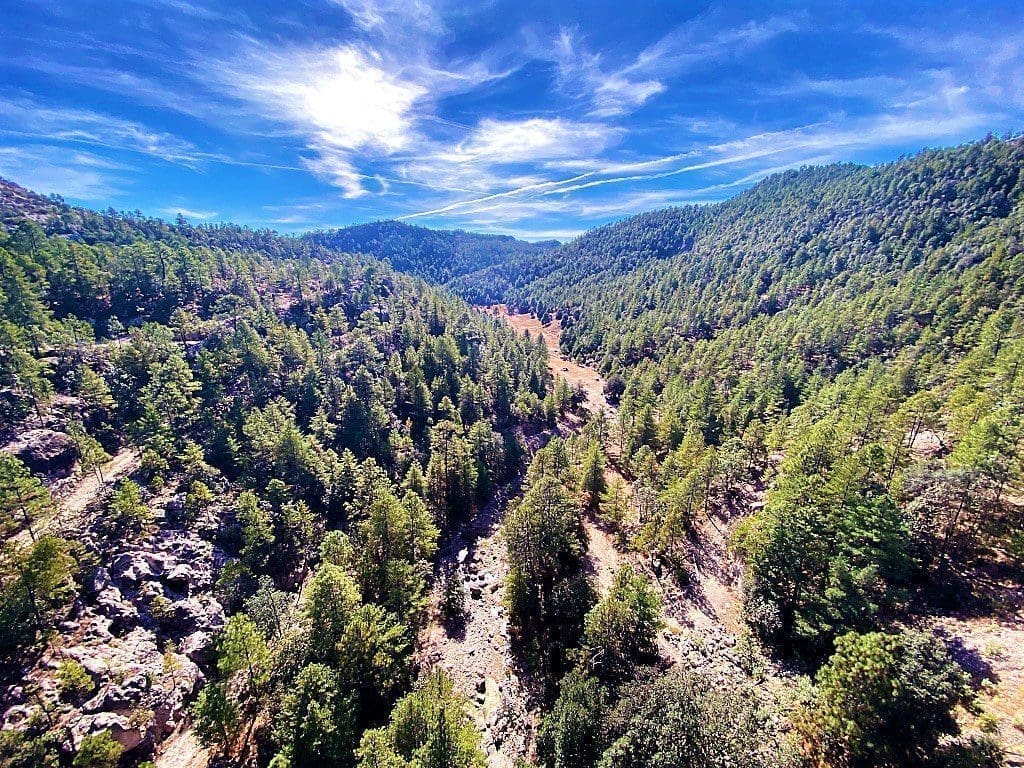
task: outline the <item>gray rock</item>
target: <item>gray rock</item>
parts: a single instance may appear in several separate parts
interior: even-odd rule
[[[209,632],[197,631],[190,634],[182,640],[179,647],[179,651],[192,662],[201,666],[204,666],[212,661],[213,649],[213,637]]]
[[[188,594],[190,586],[196,581],[196,575],[191,566],[181,563],[171,568],[163,577],[163,581],[170,589],[183,594]]]
[[[92,595],[97,595],[105,589],[111,584],[110,574],[107,568],[103,567],[99,567],[92,572],[86,580],[84,586],[87,592]]]
[[[206,595],[198,597],[192,597],[177,601],[173,604],[172,623],[176,628],[186,632],[216,632],[223,628],[225,622],[222,606],[214,599]]]
[[[103,731],[109,731],[112,737],[126,750],[134,749],[142,743],[145,737],[145,732],[141,727],[129,723],[128,717],[112,712],[102,712],[91,715],[82,718],[72,726],[72,739],[76,750],[87,735]]]
[[[78,450],[71,438],[66,434],[48,429],[33,429],[19,435],[16,440],[7,445],[4,450],[18,457],[32,473],[56,477],[62,477],[70,474],[78,457]]]
[[[135,606],[125,600],[120,590],[114,586],[107,586],[96,598],[96,607],[100,614],[111,620],[111,626],[124,629],[139,623],[139,613]]]

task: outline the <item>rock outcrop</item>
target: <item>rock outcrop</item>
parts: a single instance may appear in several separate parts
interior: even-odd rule
[[[55,478],[67,476],[71,473],[78,458],[78,450],[71,438],[67,434],[49,429],[32,429],[21,434],[4,448],[5,451],[18,457],[31,472]]]
[[[224,609],[212,594],[222,554],[193,530],[165,527],[153,536],[121,542],[105,542],[92,530],[81,531],[79,538],[105,564],[82,574],[82,589],[70,615],[59,627],[60,634],[18,686],[2,691],[6,709],[0,719],[0,727],[15,727],[43,706],[67,728],[69,753],[89,734],[108,730],[125,750],[137,750],[136,754],[148,754],[167,736],[179,729],[213,659],[213,642],[225,623]],[[56,670],[70,661],[80,664],[94,683],[91,692],[72,699],[58,688]]]

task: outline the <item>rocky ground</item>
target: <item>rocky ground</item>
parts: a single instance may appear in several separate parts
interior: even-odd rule
[[[38,711],[66,730],[66,747],[75,748],[87,734],[108,730],[125,749],[148,754],[160,751],[164,739],[180,730],[187,717],[187,707],[205,679],[215,635],[224,624],[224,611],[212,594],[217,571],[223,559],[212,542],[218,527],[215,510],[184,527],[180,521],[182,497],[166,493],[146,500],[155,520],[150,532],[111,539],[98,531],[106,501],[116,481],[138,469],[135,450],[127,449],[114,456],[103,469],[103,483],[94,474],[59,482],[57,512],[51,519],[40,521],[37,532],[48,531],[81,544],[95,565],[86,567],[81,576],[84,587],[42,654],[0,689],[0,709],[3,727],[14,727]],[[57,684],[57,670],[73,661],[89,675],[87,689],[71,696]]]
[[[422,667],[442,667],[453,677],[458,688],[475,703],[474,712],[490,767],[510,768],[531,752],[536,722],[536,697],[525,672],[521,670],[511,651],[506,609],[502,603],[504,583],[508,568],[500,531],[509,496],[503,493],[478,513],[474,519],[447,539],[441,547],[439,562],[453,567],[465,593],[465,614],[461,620],[447,622],[440,611],[442,584],[438,583],[432,596],[431,618],[421,638],[418,660]]]

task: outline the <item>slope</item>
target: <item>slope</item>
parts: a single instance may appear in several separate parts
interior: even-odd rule
[[[381,221],[332,230],[314,232],[305,236],[310,242],[344,252],[365,253],[382,260],[387,260],[397,270],[417,276],[439,284],[446,284],[453,280],[499,264],[512,263],[524,258],[541,258],[558,242],[554,241],[531,243],[518,240],[510,236],[481,234],[457,230],[435,230],[394,221]]]

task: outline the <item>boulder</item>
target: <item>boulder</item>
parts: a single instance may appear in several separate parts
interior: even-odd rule
[[[37,705],[17,704],[7,709],[3,716],[2,723],[5,728],[14,729],[23,729],[32,716],[41,713]]]
[[[197,631],[185,637],[179,645],[179,651],[193,663],[201,666],[205,666],[212,662],[214,646],[213,637],[209,632]]]
[[[103,567],[98,567],[90,574],[86,578],[83,585],[87,593],[94,596],[99,594],[105,590],[111,583],[110,574],[107,568]]]
[[[3,449],[19,458],[33,473],[56,477],[64,477],[70,475],[78,458],[78,450],[71,438],[67,434],[48,429],[33,429],[21,434]]]
[[[111,631],[117,633],[139,623],[139,613],[135,606],[124,598],[120,590],[114,586],[109,586],[96,596],[96,607],[99,613],[111,620]]]
[[[184,563],[180,563],[169,570],[163,577],[163,581],[166,586],[178,593],[188,595],[190,586],[197,582],[197,575],[194,570],[190,565]]]
[[[114,558],[111,564],[111,573],[120,585],[133,589],[137,589],[143,581],[147,581],[153,579],[155,575],[153,571],[148,553],[140,552],[125,552]]]
[[[192,597],[177,601],[173,605],[172,622],[173,626],[183,631],[194,632],[198,631],[207,632],[216,632],[224,627],[224,615],[222,606],[214,599],[205,595],[200,598]]]
[[[80,746],[82,741],[87,735],[103,731],[109,731],[111,735],[121,746],[125,751],[134,749],[142,743],[145,737],[145,732],[141,725],[132,724],[127,717],[113,712],[100,712],[92,715],[86,715],[72,725],[72,740],[76,751]]]

